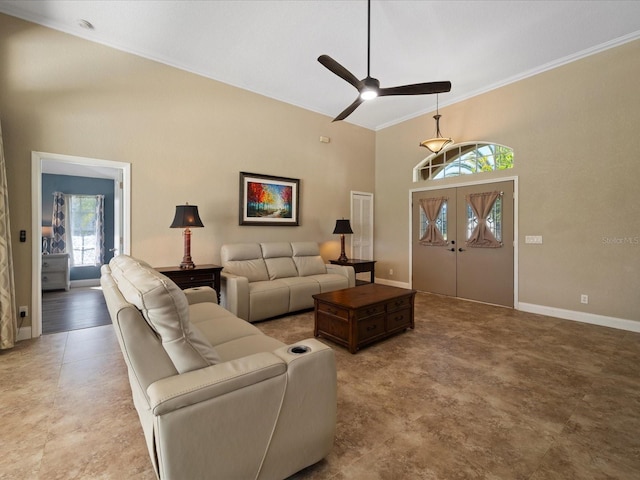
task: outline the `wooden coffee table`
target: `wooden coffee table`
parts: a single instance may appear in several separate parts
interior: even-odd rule
[[[367,284],[361,286],[313,295],[315,306],[314,318],[315,316],[314,333],[316,337],[320,335],[348,348],[351,353],[355,353],[362,347],[376,342],[409,328],[414,328],[414,300],[416,291],[378,284]]]

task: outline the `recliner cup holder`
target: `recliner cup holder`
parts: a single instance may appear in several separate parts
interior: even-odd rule
[[[312,350],[307,346],[303,345],[296,345],[291,347],[286,351],[291,354],[303,354],[308,352]]]

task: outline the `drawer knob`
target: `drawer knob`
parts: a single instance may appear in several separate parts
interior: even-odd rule
[[[377,328],[377,324],[372,324],[374,325],[371,325],[367,327],[367,331],[371,331],[376,329]]]

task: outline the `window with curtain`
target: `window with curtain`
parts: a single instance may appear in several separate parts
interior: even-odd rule
[[[436,198],[426,198],[420,199],[420,224],[419,241],[421,245],[430,246],[441,246],[447,244],[447,197],[438,197]]]
[[[52,244],[52,253],[69,253],[72,267],[87,266],[97,266],[104,263],[104,195],[92,195],[64,194],[60,192],[54,192],[53,228],[54,232],[54,240]]]
[[[104,258],[104,230],[103,226],[104,218],[103,195],[79,195],[71,194],[69,205],[69,230],[71,238],[70,252],[73,266],[91,266],[102,265]]]
[[[465,197],[467,204],[467,213],[466,246],[471,247],[496,248],[502,247],[502,201],[503,193],[495,191],[493,192],[487,192],[470,194]]]

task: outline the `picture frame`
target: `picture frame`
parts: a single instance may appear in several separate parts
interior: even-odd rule
[[[240,172],[239,199],[239,225],[282,226],[299,226],[299,207],[300,179],[245,172]]]

